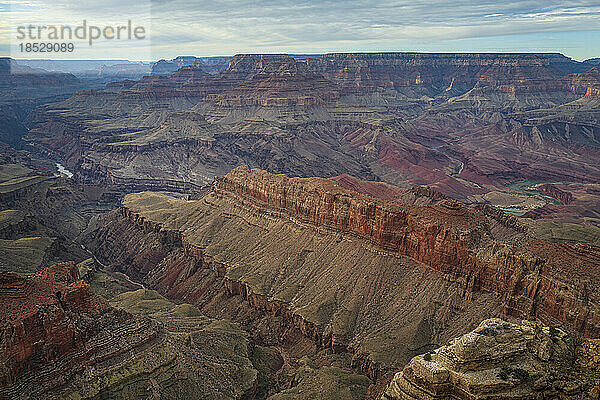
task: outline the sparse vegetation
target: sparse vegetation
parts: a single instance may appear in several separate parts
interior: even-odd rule
[[[475,332],[478,333],[478,334],[486,336],[495,336],[497,335],[497,331],[495,329],[487,327],[486,327],[478,331]]]
[[[530,375],[528,371],[524,369],[518,367],[516,368],[512,368],[508,366],[503,366],[499,372],[498,377],[503,380],[515,379],[524,382],[530,380]]]

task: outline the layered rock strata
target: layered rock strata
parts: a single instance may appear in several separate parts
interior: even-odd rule
[[[132,190],[147,189],[191,193],[243,163],[273,172],[306,177],[315,176],[330,177],[346,174],[369,180],[379,180],[406,188],[427,184],[458,200],[469,202],[490,202],[501,207],[504,200],[492,201],[484,194],[508,191],[512,181],[526,179],[538,182],[576,182],[589,184],[599,181],[600,168],[597,164],[599,143],[597,103],[593,96],[599,81],[590,64],[579,63],[558,54],[476,54],[361,53],[355,54],[331,54],[300,60],[284,55],[241,54],[233,57],[226,68],[213,75],[206,72],[202,63],[187,65],[169,75],[152,75],[134,84],[108,90],[79,92],[66,101],[45,107],[36,114],[36,127],[28,132],[27,140],[39,149],[60,157],[80,181],[122,186]]]
[[[20,147],[22,138],[30,125],[30,114],[35,107],[44,104],[64,100],[77,91],[85,87],[84,83],[71,74],[46,71],[38,68],[32,68],[19,64],[13,59],[6,57],[0,57],[0,142]]]
[[[247,335],[232,324],[203,317],[196,309],[176,306],[157,295],[148,294],[143,290],[123,295],[113,301],[113,305],[132,310],[133,314],[114,307],[92,292],[80,278],[77,268],[70,262],[45,269],[28,278],[12,273],[0,272],[0,399],[110,398],[145,398],[149,397],[181,399],[219,398],[228,399],[251,398],[257,389],[257,372],[249,359],[251,348]]]
[[[407,191],[394,202],[380,200],[347,189],[330,180],[292,178],[240,167],[216,182],[211,193],[196,201],[185,201],[150,193],[127,195],[119,211],[104,217],[89,233],[85,242],[102,258],[103,262],[149,284],[167,297],[197,304],[205,313],[226,313],[252,327],[263,326],[278,320],[279,328],[263,334],[260,329],[253,330],[260,340],[279,341],[296,329],[320,346],[337,352],[353,350],[355,366],[376,379],[383,370],[407,362],[410,355],[462,333],[486,317],[500,315],[538,319],[590,336],[599,335],[597,286],[598,250],[592,246],[552,244],[531,239],[516,219],[488,208],[470,208],[424,191]]]
[[[65,261],[82,261],[90,256],[79,244],[74,243],[74,239],[83,231],[93,216],[114,208],[118,203],[118,192],[93,186],[85,187],[62,175],[58,175],[55,163],[33,157],[24,151],[18,152],[0,147],[0,270],[29,274],[37,272],[41,268]]]
[[[543,184],[538,189],[541,193],[554,198],[562,203],[567,205],[572,203],[574,200],[573,194],[567,191],[561,189],[555,185],[551,184]]]
[[[401,372],[397,373],[380,400],[386,400],[483,399],[597,399],[600,392],[597,384],[598,372],[581,367],[577,360],[576,350],[567,340],[567,335],[558,329],[531,322],[513,324],[497,319],[491,319],[482,322],[474,331],[453,340],[449,344],[429,353],[414,358]]]

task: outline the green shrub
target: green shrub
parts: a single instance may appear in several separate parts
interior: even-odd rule
[[[521,381],[530,381],[530,375],[528,371],[524,369],[520,368],[512,368],[505,366],[503,366],[498,374],[498,378],[503,380],[507,380],[511,378]]]
[[[512,370],[512,374],[514,378],[520,381],[527,381],[531,378],[529,372],[521,368],[516,368]]]
[[[504,365],[501,369],[501,370],[498,375],[499,378],[506,381],[507,380],[509,379],[510,373],[511,372],[509,368],[505,366]]]

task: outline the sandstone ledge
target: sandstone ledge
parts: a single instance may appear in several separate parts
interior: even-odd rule
[[[582,369],[575,359],[575,351],[567,340],[567,335],[558,329],[546,327],[538,323],[524,321],[520,324],[512,324],[499,319],[491,319],[482,322],[474,331],[453,340],[449,344],[427,354],[416,357],[400,372],[394,378],[380,400],[433,400],[438,399],[477,400],[530,399],[598,399],[597,372]]]

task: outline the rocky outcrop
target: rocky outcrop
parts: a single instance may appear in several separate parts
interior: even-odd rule
[[[600,97],[600,88],[598,88],[588,87],[586,91],[585,98],[588,99],[599,99]]]
[[[192,65],[198,61],[197,57],[191,56],[179,56],[171,60],[162,59],[153,64],[151,70],[152,75],[171,74],[179,69],[187,66]]]
[[[275,61],[268,64],[259,72],[253,75],[251,79],[241,85],[217,95],[209,96],[209,99],[222,106],[230,107],[253,106],[273,107],[288,106],[316,106],[339,98],[339,94],[334,84],[320,75],[312,73],[305,64],[288,57],[281,61]]]
[[[474,331],[453,340],[449,344],[424,355],[416,357],[400,372],[394,378],[382,396],[382,400],[484,399],[594,399],[598,398],[597,372],[582,368],[576,359],[576,351],[564,332],[552,327],[546,327],[538,323],[526,322],[512,324],[499,319],[491,319],[482,322]]]
[[[590,99],[594,98],[594,93],[597,93],[600,88],[600,70],[596,66],[585,72],[568,75],[565,79],[569,81],[570,88],[573,92],[581,96],[583,95],[586,99]]]
[[[112,300],[113,307],[97,295],[80,279],[78,269],[71,263],[50,267],[29,278],[12,273],[0,273],[1,311],[0,330],[0,399],[105,398],[146,398],[150,392],[152,396],[178,399],[191,398],[252,398],[256,391],[257,373],[250,359],[252,349],[246,334],[230,323],[209,319],[200,314],[197,309],[173,304],[158,295],[142,290],[125,293]]]
[[[26,278],[14,273],[6,272],[0,273],[2,300],[0,304],[2,308],[2,352],[1,356],[2,372],[0,379],[0,387],[6,388],[15,384],[18,377],[28,372],[34,371],[38,366],[55,360],[82,348],[85,342],[99,332],[94,321],[108,311],[108,305],[93,294],[80,280],[78,271],[73,264],[59,264],[42,271],[30,278]],[[86,314],[90,317],[79,320],[79,314]]]

